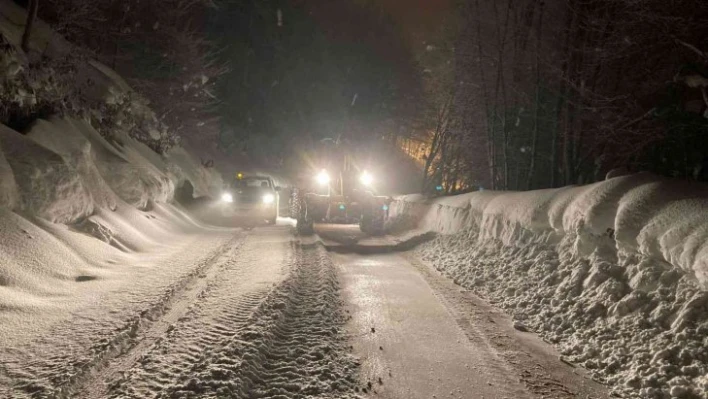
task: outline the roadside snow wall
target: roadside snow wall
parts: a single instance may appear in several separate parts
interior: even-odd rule
[[[196,194],[207,195],[218,190],[222,178],[215,172],[204,168],[193,160],[187,152],[178,147],[163,157],[125,134],[118,134],[113,142],[108,142],[86,121],[67,118],[54,118],[36,121],[24,135],[14,131],[5,126],[0,126],[0,206],[58,223],[70,224],[79,222],[93,214],[99,209],[115,210],[120,203],[144,210],[156,203],[167,203],[172,201],[176,186],[184,185],[187,180],[195,189]]]
[[[181,149],[179,157],[161,156],[124,134],[117,134],[112,142],[108,142],[86,121],[67,118],[52,118],[48,120],[37,120],[24,135],[0,124],[0,265],[0,309],[28,310],[28,305],[51,294],[60,293],[63,297],[73,290],[78,278],[85,275],[111,279],[115,270],[106,265],[96,268],[79,254],[104,254],[138,263],[141,257],[128,255],[145,253],[189,239],[192,235],[205,233],[210,230],[177,208],[170,206],[176,186],[183,185],[187,181],[200,192],[220,183],[220,177],[205,169]]]
[[[391,227],[416,228],[440,233],[437,238],[419,248],[421,257],[459,284],[474,291],[512,314],[516,319],[558,346],[567,360],[583,365],[598,379],[611,385],[619,396],[637,398],[708,398],[708,185],[665,179],[649,174],[635,174],[612,178],[592,185],[526,192],[501,192],[485,191],[432,200],[416,196],[401,197],[391,205]]]
[[[213,167],[207,168],[203,166],[182,147],[175,147],[169,150],[165,156],[167,164],[167,171],[173,178],[177,188],[183,187],[188,183],[193,189],[193,197],[207,197],[218,198],[223,190],[223,180],[221,174]]]

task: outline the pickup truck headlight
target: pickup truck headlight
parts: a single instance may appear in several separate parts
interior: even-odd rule
[[[222,194],[221,199],[224,202],[231,203],[233,202],[233,198],[232,194],[227,192]]]
[[[262,197],[263,204],[270,204],[274,203],[275,199],[275,196],[272,194],[267,194]]]

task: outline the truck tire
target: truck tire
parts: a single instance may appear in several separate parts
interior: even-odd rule
[[[299,219],[297,220],[296,229],[298,234],[305,235],[309,235],[314,233],[314,225],[312,220],[311,219],[303,218],[304,219]]]

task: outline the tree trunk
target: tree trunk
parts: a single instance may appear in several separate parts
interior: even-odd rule
[[[565,33],[565,38],[562,53],[565,58],[562,63],[561,70],[560,85],[556,111],[557,113],[557,128],[553,135],[552,144],[552,155],[551,174],[552,186],[555,187],[557,183],[556,178],[558,163],[558,139],[562,131],[564,135],[563,140],[563,160],[565,165],[567,140],[565,124],[567,113],[566,104],[568,103],[569,85],[568,81],[570,73],[569,72],[571,61],[571,35],[577,16],[575,9],[575,4],[571,0]]]
[[[494,140],[495,125],[494,120],[494,115],[491,116],[491,121],[489,114],[492,109],[485,73],[485,69],[482,62],[483,56],[481,21],[481,14],[480,0],[475,0],[476,10],[476,16],[478,63],[481,85],[484,99],[485,109],[485,114],[487,114],[487,142],[488,164],[490,176],[490,184],[492,190],[496,189],[496,150]]]
[[[29,53],[29,43],[31,35],[32,26],[37,16],[39,0],[29,0],[26,22],[22,38],[21,47],[25,53]]]
[[[503,183],[503,190],[509,189],[509,171],[508,148],[508,129],[506,117],[507,109],[507,99],[504,75],[504,53],[506,46],[506,41],[509,28],[509,21],[512,1],[509,0],[503,25],[504,29],[503,32],[500,27],[502,25],[499,20],[498,10],[495,1],[494,6],[495,15],[497,22],[498,49],[497,72],[497,76],[494,102],[495,114],[497,114],[497,102],[500,94],[502,98],[502,104],[500,116],[500,122],[502,130]]]
[[[430,148],[423,170],[423,178],[421,186],[421,192],[425,192],[431,167],[441,148],[445,143],[444,141],[447,130],[447,125],[449,113],[453,98],[453,94],[450,94],[441,107],[437,115],[436,126]]]
[[[576,49],[576,55],[574,65],[575,76],[573,78],[576,83],[575,86],[578,87],[573,116],[571,120],[572,138],[572,147],[569,168],[569,173],[572,180],[567,183],[571,184],[578,183],[577,179],[580,175],[581,171],[578,167],[579,159],[584,137],[583,132],[584,129],[582,115],[585,111],[587,102],[586,95],[586,85],[587,85],[584,68],[586,64],[586,50],[589,44],[590,38],[590,32],[587,30],[585,20],[587,17],[585,15],[588,10],[580,10],[580,17],[581,19],[577,25],[578,29]]]
[[[563,179],[564,185],[572,184],[572,164],[573,134],[572,132],[574,108],[571,103],[571,101],[565,101],[564,106],[565,110],[563,114]],[[569,91],[567,95],[570,95]]]
[[[543,4],[541,2],[539,14],[537,35],[535,63],[536,75],[535,108],[534,122],[532,134],[532,139],[530,155],[531,157],[526,184],[526,190],[528,190],[532,187],[532,183],[535,173],[539,127],[540,109],[541,74],[540,73],[540,56],[542,39],[543,21],[543,15],[544,11]]]

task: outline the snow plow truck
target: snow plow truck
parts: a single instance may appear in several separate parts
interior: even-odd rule
[[[359,165],[350,151],[346,151],[347,147],[331,140],[323,140],[317,147],[315,154],[307,157],[306,167],[302,168],[302,173],[295,177],[290,203],[292,217],[297,220],[297,231],[302,234],[312,234],[314,223],[358,224],[362,232],[374,235],[383,233],[385,221],[388,215],[389,204],[393,201],[390,197],[376,195],[374,189],[375,179],[372,173]]]

